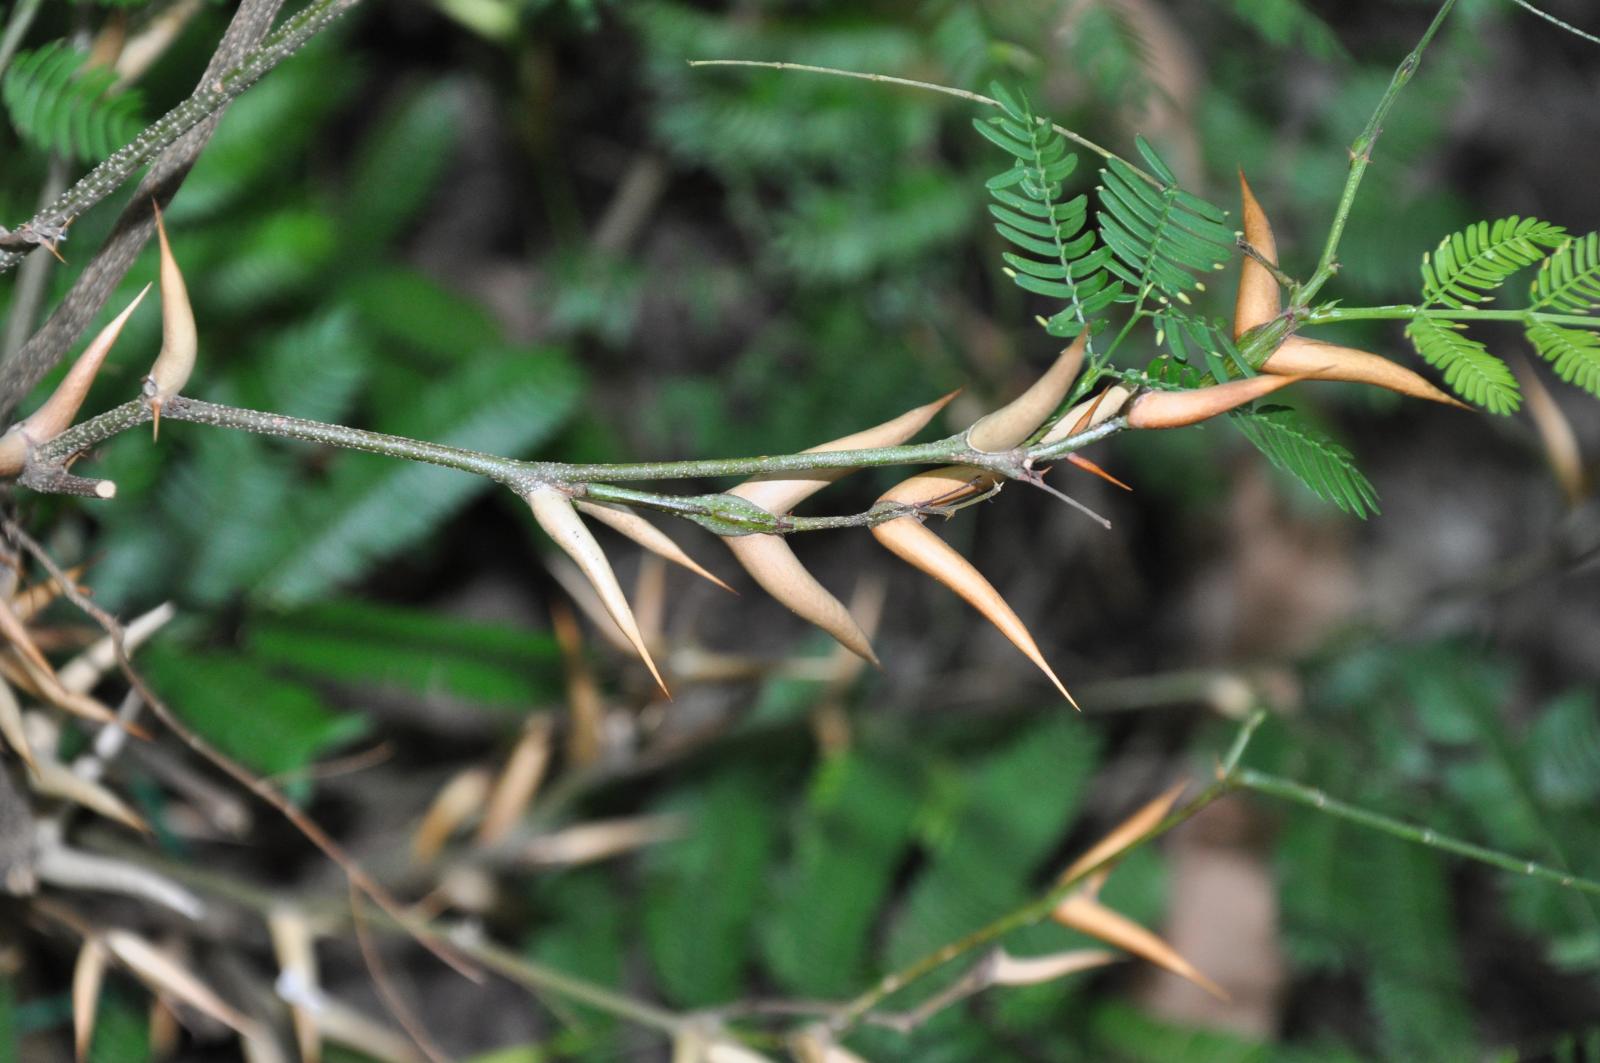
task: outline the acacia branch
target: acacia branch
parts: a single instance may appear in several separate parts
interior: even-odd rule
[[[148,201],[168,203],[209,140],[229,103],[360,0],[314,0],[269,37],[268,32],[283,0],[244,0],[230,23],[193,94],[11,233],[0,228],[0,273],[17,264],[37,243],[57,240],[74,218],[112,193],[147,162],[151,166],[97,254],[79,275],[67,296],[36,335],[0,365],[0,419],[4,418],[59,360],[98,313],[150,237],[154,224]]]
[[[1232,777],[1233,787],[1292,802],[1406,841],[1447,852],[1459,857],[1488,865],[1510,873],[1523,875],[1592,896],[1600,896],[1600,882],[1459,839],[1345,802],[1318,790],[1287,779],[1246,768],[1237,771]]]
[[[230,103],[360,0],[315,0],[258,46],[246,52],[241,59],[222,71],[208,71],[193,94],[142,131],[134,140],[116,151],[47,206],[10,232],[0,231],[0,272],[9,270],[40,242],[35,234],[61,228],[118,189],[133,174],[179,138]],[[274,13],[282,0],[270,3]]]
[[[163,419],[281,437],[446,467],[481,476],[523,493],[541,484],[558,484],[592,500],[639,506],[702,522],[716,530],[785,534],[794,532],[868,526],[909,514],[906,507],[886,506],[843,517],[794,517],[755,513],[759,523],[750,523],[752,507],[724,494],[685,496],[619,488],[605,481],[688,479],[709,476],[757,476],[831,469],[908,465],[965,465],[1010,479],[1027,480],[1036,475],[1032,467],[1106,438],[1128,428],[1125,418],[1114,418],[1055,443],[990,453],[973,449],[962,432],[925,444],[741,458],[605,465],[526,461],[400,436],[175,396],[162,406]],[[34,450],[18,482],[41,492],[109,498],[116,492],[111,482],[74,475],[67,468],[84,452],[117,435],[152,421],[149,403],[134,399],[70,428]],[[944,512],[939,507],[913,507],[918,514]]]

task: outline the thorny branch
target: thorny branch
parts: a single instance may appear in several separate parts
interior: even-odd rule
[[[630,464],[591,465],[525,461],[413,439],[176,396],[163,406],[163,419],[264,434],[443,466],[485,477],[521,492],[542,484],[557,484],[594,501],[623,503],[690,518],[731,519],[735,514],[715,508],[729,503],[725,495],[690,497],[618,488],[599,481],[662,480],[720,476],[754,476],[815,470],[900,465],[968,465],[1024,482],[1034,478],[1033,465],[1063,456],[1127,429],[1127,420],[1117,417],[1055,443],[992,453],[971,448],[964,432],[925,444],[742,458]],[[110,438],[152,420],[148,403],[135,399],[70,428],[35,450],[19,482],[40,491],[108,498],[115,493],[109,482],[74,475],[66,470],[79,455]],[[750,531],[776,534],[874,525],[906,514],[905,507],[881,506],[854,516],[813,518],[771,516]]]
[[[71,292],[35,336],[0,367],[0,419],[4,419],[60,358],[98,313],[154,230],[148,204],[151,199],[168,202],[209,140],[227,105],[361,0],[316,0],[267,36],[283,0],[245,0],[234,17],[193,94],[13,231],[0,230],[0,273],[13,268],[46,237],[62,234],[75,218],[110,195],[143,166],[152,166],[99,252],[76,281]]]
[[[70,601],[103,628],[112,641],[120,670],[154,715],[188,747],[284,816],[295,828],[340,868],[354,887],[369,897],[379,908],[394,919],[403,921],[407,918],[403,907],[382,884],[373,879],[326,831],[269,784],[215,748],[188,727],[154,691],[132,663],[125,649],[122,624],[86,597],[47,552],[13,520],[0,521],[0,529],[30,555],[57,581]],[[435,937],[418,934],[418,941],[449,965],[473,980],[482,978],[474,967],[463,959],[455,947]]]

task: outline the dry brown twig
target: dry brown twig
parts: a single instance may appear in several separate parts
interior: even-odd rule
[[[149,685],[127,656],[121,623],[72,587],[60,565],[13,520],[8,518],[0,523],[0,529],[61,583],[69,600],[104,629],[113,641],[120,671],[166,728],[199,755],[278,812],[343,871],[351,883],[396,921],[409,926],[404,906],[364,870],[318,823],[292,804],[272,786],[212,746],[181,721]],[[453,946],[432,934],[418,933],[416,941],[441,960],[473,981],[482,981],[482,973]]]

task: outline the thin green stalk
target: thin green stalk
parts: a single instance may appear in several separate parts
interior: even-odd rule
[[[997,100],[974,92],[934,83],[880,74],[789,62],[729,59],[689,60],[690,67],[728,66],[762,68],[811,73],[891,84],[944,94],[993,108],[1001,107]],[[1163,187],[1161,182],[1141,168],[1095,142],[1068,128],[1052,123],[1051,128],[1076,144],[1106,159],[1118,159],[1154,186]]]
[[[1350,167],[1317,269],[1307,283],[1294,293],[1294,303],[1302,305],[1310,301],[1336,272],[1338,247],[1375,145],[1382,131],[1384,121],[1402,90],[1415,74],[1423,55],[1455,4],[1455,0],[1444,0],[1419,42],[1397,67],[1385,92],[1360,133],[1350,147]]]
[[[1437,849],[1509,872],[1528,876],[1589,895],[1600,896],[1600,882],[1471,843],[1356,806],[1332,797],[1320,790],[1245,767],[1231,774],[1234,787],[1293,802],[1407,841]]]
[[[1528,309],[1517,310],[1505,309],[1500,310],[1473,308],[1425,308],[1410,304],[1392,304],[1372,307],[1353,307],[1331,306],[1317,308],[1306,312],[1301,319],[1302,323],[1311,325],[1360,320],[1409,320],[1420,317],[1464,321],[1511,321],[1525,324],[1540,323],[1600,329],[1600,317],[1592,315],[1560,314]]]
[[[541,466],[471,450],[282,415],[215,404],[177,395],[163,404],[162,420],[196,423],[294,439],[453,468],[506,483],[536,478]],[[37,448],[32,464],[49,467],[59,465],[74,455],[120,433],[152,421],[149,405],[142,400],[133,400],[79,424]]]
[[[524,461],[442,444],[177,396],[163,405],[163,419],[276,436],[442,466],[485,477],[522,492],[538,484],[575,485],[596,501],[638,505],[691,518],[720,516],[697,498],[628,490],[606,482],[616,480],[666,480],[716,476],[746,476],[898,465],[971,465],[1014,480],[1025,476],[1031,465],[1089,445],[1128,427],[1120,417],[1048,446],[989,453],[971,449],[963,432],[936,441],[902,446],[743,458],[624,464],[572,464]],[[117,435],[151,422],[151,410],[144,400],[132,400],[74,426],[40,446],[33,453],[20,481],[35,490],[110,498],[115,485],[66,473],[71,458]],[[781,532],[864,526],[905,514],[876,509],[853,517],[785,518],[775,526],[749,529]]]
[[[1600,44],[1600,37],[1580,29],[1536,7],[1527,0],[1511,0],[1518,6],[1532,14],[1558,27],[1567,32],[1592,43]]]
[[[888,997],[952,961],[989,944],[1011,932],[1047,918],[1060,902],[1090,876],[1134,850],[1164,835],[1233,790],[1229,775],[1267,714],[1259,710],[1251,714],[1241,726],[1223,762],[1227,767],[1203,792],[1117,852],[1056,882],[1048,891],[1011,912],[881,978],[874,986],[845,1004],[827,1023],[835,1034],[841,1034],[859,1023]]]

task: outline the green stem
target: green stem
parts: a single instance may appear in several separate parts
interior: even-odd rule
[[[1361,182],[1371,159],[1372,151],[1382,131],[1384,121],[1402,90],[1414,75],[1420,64],[1422,56],[1455,4],[1455,0],[1444,0],[1419,42],[1397,67],[1385,92],[1362,130],[1350,147],[1350,167],[1317,269],[1307,283],[1294,293],[1293,303],[1300,305],[1308,303],[1338,270],[1337,255],[1338,247]]]
[[[525,461],[416,439],[176,396],[164,403],[163,420],[186,422],[304,441],[436,465],[486,477],[523,493],[538,484],[588,485],[580,492],[597,501],[639,505],[683,516],[714,515],[697,499],[617,488],[606,481],[681,479],[714,476],[748,476],[900,465],[970,465],[1013,480],[1023,476],[1032,462],[1048,460],[1091,444],[1126,428],[1126,420],[1114,417],[1089,430],[1047,446],[990,453],[971,449],[963,432],[933,442],[900,446],[742,458],[623,464],[571,464]],[[65,471],[72,458],[110,438],[152,421],[150,406],[143,400],[133,400],[74,426],[33,450],[20,481],[39,491],[111,497],[116,489],[107,482],[71,475]],[[781,532],[862,526],[888,520],[905,513],[877,510],[848,517],[785,518]]]
[[[1393,304],[1373,307],[1350,307],[1330,306],[1309,310],[1301,319],[1302,323],[1312,325],[1347,321],[1399,319],[1409,320],[1421,317],[1465,321],[1512,321],[1526,324],[1541,323],[1600,329],[1600,317],[1592,315],[1559,314],[1535,310],[1497,310],[1473,308],[1426,308],[1410,304]]]
[[[881,74],[789,62],[730,59],[712,59],[708,60],[690,60],[688,65],[692,67],[727,66],[761,68],[820,74],[830,76],[851,78],[896,85],[945,94],[993,108],[1000,108],[999,102],[992,98],[965,90],[933,83]],[[1118,159],[1152,185],[1163,187],[1159,180],[1134,164],[1070,129],[1052,123],[1051,128],[1076,144],[1106,159]]]
[[[176,395],[162,406],[162,420],[195,423],[311,442],[457,469],[509,484],[542,479],[543,466],[466,449],[260,411],[231,407]],[[122,432],[152,421],[150,406],[143,400],[132,400],[71,428],[38,448],[29,464],[46,467],[63,465],[72,456]]]
[[[1458,839],[1341,801],[1319,790],[1282,778],[1246,768],[1232,773],[1234,787],[1293,802],[1401,839],[1441,850],[1512,873],[1522,874],[1587,894],[1600,896],[1599,882]]]
[[[1228,772],[1220,772],[1218,779],[1195,798],[1118,851],[1107,855],[1104,859],[1056,882],[1047,892],[985,926],[941,947],[881,979],[870,989],[845,1004],[828,1022],[834,1034],[841,1034],[859,1023],[888,997],[953,960],[985,946],[1013,931],[1045,919],[1066,896],[1092,875],[1130,852],[1167,833],[1233,790]],[[1265,712],[1256,711],[1244,722],[1234,740],[1224,763],[1236,764],[1256,730],[1265,719]]]

